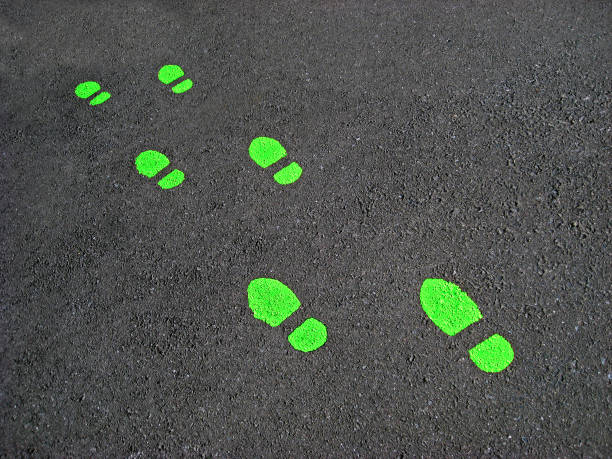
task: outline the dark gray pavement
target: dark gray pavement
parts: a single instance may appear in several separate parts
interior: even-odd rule
[[[608,457],[611,451],[610,206],[611,5],[609,1],[180,1],[42,1],[0,0],[0,327],[0,451],[2,456],[104,457],[213,456],[226,457],[573,456]],[[419,289],[425,278],[442,278],[458,284],[479,306],[484,319],[454,337],[445,336],[426,316],[419,303]],[[273,277],[290,286],[303,305],[278,329],[254,319],[247,305],[246,286],[256,277]],[[282,188],[247,156],[249,143],[256,136],[276,137],[305,171],[297,183]],[[515,351],[515,361],[502,373],[486,374],[471,364],[467,350],[494,332],[507,337]],[[134,158],[147,148],[162,151],[187,178],[180,187],[165,191],[135,171]],[[329,341],[315,353],[300,353],[289,346],[287,334],[311,315],[328,325]],[[196,85],[179,96],[157,80],[157,70],[165,64],[179,64]],[[74,95],[76,84],[97,80],[112,99],[93,108]]]

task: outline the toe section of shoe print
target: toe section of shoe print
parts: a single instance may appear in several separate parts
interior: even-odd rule
[[[279,325],[294,312],[300,307],[300,301],[292,291],[285,285],[276,279],[264,278],[259,278],[251,281],[247,289],[247,293],[249,306],[253,313],[255,318],[261,320],[274,328]]]
[[[138,155],[135,160],[135,164],[138,172],[143,175],[149,178],[153,177],[159,173],[163,169],[169,165],[170,161],[164,154],[154,150],[147,150]]]
[[[273,177],[275,181],[281,185],[286,185],[291,184],[298,180],[302,173],[302,168],[296,162],[292,162],[292,163],[282,169],[276,173]]]
[[[420,295],[421,306],[429,318],[446,334],[453,336],[472,324],[481,319],[482,315],[477,305],[456,285],[441,279],[426,279],[421,286]]]
[[[91,96],[101,89],[101,87],[98,82],[92,81],[88,81],[79,84],[75,89],[75,93],[78,97],[83,99],[87,98]]]
[[[311,352],[321,347],[327,340],[327,330],[325,325],[316,319],[310,318],[306,320],[288,336],[288,340],[294,349],[304,352]]]
[[[165,65],[159,70],[158,74],[158,78],[161,82],[165,84],[169,84],[173,82],[184,75],[184,72],[180,66],[176,65]]]
[[[479,369],[486,372],[493,373],[502,371],[510,365],[514,358],[514,352],[512,346],[505,338],[498,334],[494,334],[471,349],[469,351],[470,358]]]
[[[282,144],[273,138],[265,137],[256,137],[251,143],[249,147],[249,154],[252,160],[258,165],[263,168],[266,168],[287,155],[286,151]],[[285,169],[292,167],[289,164]],[[282,170],[277,173],[278,175]]]

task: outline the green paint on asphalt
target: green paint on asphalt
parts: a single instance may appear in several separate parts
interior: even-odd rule
[[[306,320],[299,326],[288,336],[288,340],[295,349],[304,352],[309,352],[317,349],[325,343],[327,339],[327,331],[325,325],[316,319],[310,318]]]
[[[281,185],[285,185],[293,183],[298,180],[302,173],[302,169],[295,161],[287,166],[276,173],[273,177],[275,181]]]
[[[285,148],[275,139],[268,137],[258,137],[253,139],[249,147],[249,155],[254,162],[262,168],[266,168],[274,164],[287,155]],[[275,181],[281,185],[287,185],[295,182],[302,176],[302,169],[297,162],[293,162],[273,175]]]
[[[89,81],[78,84],[75,89],[75,93],[79,98],[86,99],[90,97],[100,90],[101,86],[97,82],[93,81]],[[98,105],[103,103],[111,97],[110,93],[106,92],[102,92],[96,96],[88,103],[92,106]]]
[[[163,154],[158,151],[152,150],[148,150],[139,154],[134,161],[138,172],[142,175],[144,175],[149,178],[153,177],[170,164],[169,159]],[[184,180],[184,174],[182,171],[175,169],[158,181],[158,185],[163,189],[171,189],[181,184]]]
[[[278,326],[300,307],[300,302],[292,290],[276,279],[264,278],[258,278],[250,282],[247,291],[248,304],[255,317],[273,327]],[[287,337],[289,342],[297,351],[308,352],[318,349],[327,341],[327,333],[326,326],[315,318],[308,318]]]
[[[420,299],[422,307],[430,319],[446,334],[453,336],[472,324],[481,319],[482,315],[479,310],[477,305],[457,286],[451,283],[441,279],[426,279],[423,283],[420,292]]]
[[[136,167],[139,173],[148,177],[149,178],[153,177],[170,164],[169,159],[163,154],[154,150],[148,150],[141,153],[136,157],[135,162]]]
[[[158,72],[158,78],[161,82],[165,84],[169,84],[184,76],[184,72],[180,66],[176,65],[164,65]],[[187,79],[183,81],[172,87],[172,91],[177,94],[180,94],[185,92],[192,88],[193,84],[192,79]]]
[[[514,352],[512,346],[505,338],[498,334],[494,334],[471,349],[469,351],[470,358],[478,368],[486,372],[498,372],[503,370],[514,360]]]
[[[252,281],[247,288],[249,306],[253,312],[255,318],[263,321],[274,328],[279,325],[294,312],[300,307],[300,302],[293,292],[289,288],[279,281],[274,279],[260,278]]]
[[[262,168],[266,168],[275,163],[283,157],[287,156],[285,148],[275,139],[267,137],[256,137],[251,143],[249,147],[249,154],[252,160]]]
[[[478,307],[471,298],[456,285],[441,279],[426,279],[421,286],[420,295],[420,301],[423,309],[432,322],[448,335],[453,336],[481,319],[482,315]],[[509,342],[500,335],[494,334],[469,350],[470,358],[478,368],[486,372],[499,372],[506,368],[514,359],[514,352]]]

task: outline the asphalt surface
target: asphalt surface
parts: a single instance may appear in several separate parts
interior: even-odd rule
[[[573,456],[609,457],[611,449],[610,214],[611,3],[607,1],[279,1],[4,1],[0,2],[0,136],[1,324],[0,451],[3,456],[101,457],[216,456],[228,457]],[[479,306],[484,318],[454,337],[446,336],[428,318],[419,304],[419,288],[426,278],[441,278],[459,285]],[[247,285],[256,277],[276,278],[292,289],[303,305],[277,329],[255,319],[247,303]],[[258,135],[278,139],[304,171],[293,185],[280,186],[248,157],[249,143]],[[484,373],[471,362],[467,350],[495,332],[505,336],[514,348],[515,360],[502,373]],[[134,158],[148,148],[163,152],[186,177],[181,186],[165,191],[135,170]],[[309,316],[327,325],[328,341],[309,354],[293,350],[286,336]],[[158,70],[166,64],[179,64],[195,85],[180,96],[156,79]],[[75,86],[93,79],[112,97],[96,107],[75,96]]]

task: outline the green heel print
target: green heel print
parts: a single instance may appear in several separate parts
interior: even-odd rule
[[[86,99],[93,95],[101,89],[101,87],[98,82],[92,81],[89,81],[78,84],[75,89],[75,93],[79,98]],[[103,103],[111,97],[111,94],[107,92],[102,92],[90,100],[89,104],[92,106],[98,105]]]
[[[423,309],[429,318],[446,334],[453,336],[481,319],[482,315],[476,304],[456,285],[441,279],[426,279],[421,286],[420,295],[420,301]],[[469,355],[474,364],[483,371],[491,373],[503,371],[514,360],[514,353],[511,344],[499,334],[494,334],[468,351]]]
[[[260,278],[252,280],[247,289],[248,302],[255,318],[275,327],[279,325],[300,307],[300,302],[294,293],[285,285],[278,280],[266,278]],[[288,340],[294,349],[304,352],[314,351],[323,345],[327,340],[327,333],[326,326],[315,318],[308,318],[288,336]]]
[[[249,147],[249,155],[254,162],[262,168],[266,168],[287,156],[285,148],[275,139],[267,137],[257,137],[251,143]],[[295,162],[293,162],[277,172],[273,177],[275,181],[281,185],[285,185],[293,183],[299,179],[302,173],[302,168]]]
[[[154,150],[148,150],[141,153],[136,157],[135,162],[136,167],[139,173],[149,178],[151,178],[158,174],[161,170],[168,166],[170,162],[164,154]],[[181,184],[184,180],[184,174],[181,170],[174,169],[174,170],[161,179],[157,184],[163,189],[171,189]]]
[[[164,65],[158,72],[158,78],[161,82],[165,84],[169,84],[182,77],[184,73],[181,67],[177,65]],[[193,84],[192,79],[187,79],[172,87],[172,91],[176,94],[180,94],[185,92],[192,88]]]

